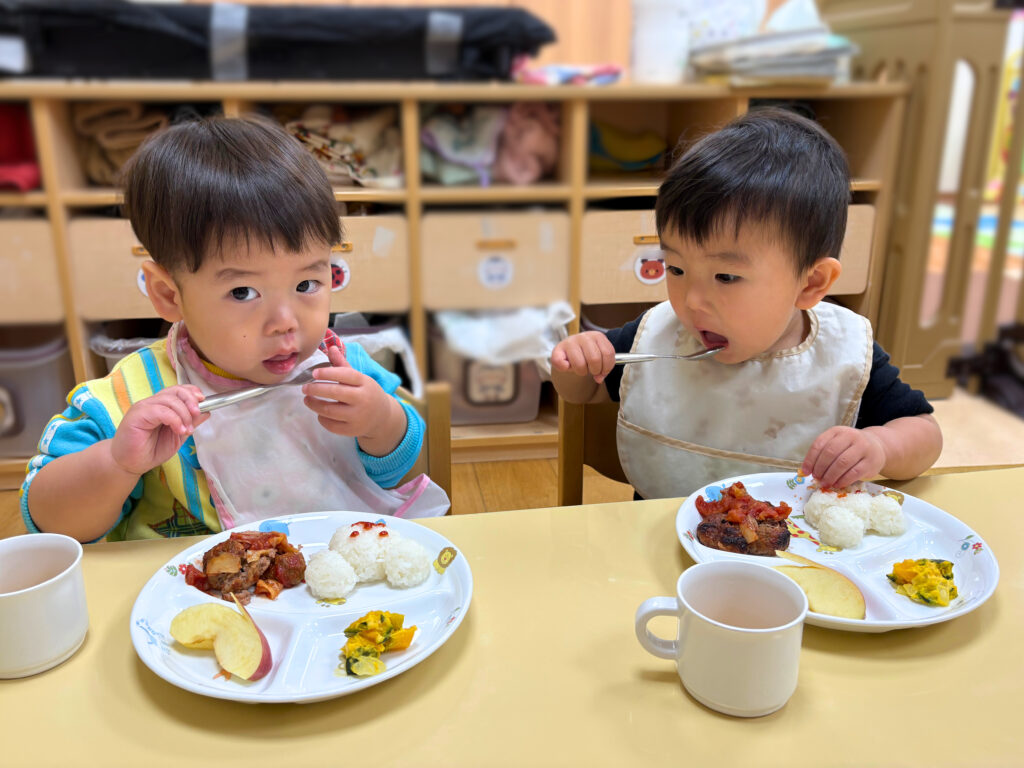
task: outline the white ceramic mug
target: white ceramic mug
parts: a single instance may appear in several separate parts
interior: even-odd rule
[[[53,667],[72,656],[83,643],[89,625],[84,582],[81,569],[82,545],[74,539],[60,534],[43,533],[20,535],[0,540],[0,678],[26,677]]]
[[[735,559],[702,563],[688,568],[678,579],[676,597],[651,597],[638,608],[635,621],[636,634],[643,647],[657,657],[676,660],[679,676],[686,690],[700,703],[724,714],[746,717],[762,716],[782,708],[792,695],[797,683],[803,624],[808,608],[807,597],[795,581],[769,567]],[[648,629],[650,619],[664,614],[679,617],[677,641],[655,637]]]

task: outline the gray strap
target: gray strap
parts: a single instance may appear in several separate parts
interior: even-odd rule
[[[454,74],[457,70],[463,27],[463,19],[460,14],[446,11],[430,11],[427,20],[425,47],[425,65],[427,74],[433,76]]]
[[[248,79],[247,58],[247,32],[248,6],[223,3],[215,3],[211,6],[210,21],[210,59],[211,75],[214,80],[244,80]]]

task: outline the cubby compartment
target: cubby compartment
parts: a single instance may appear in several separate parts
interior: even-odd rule
[[[40,193],[42,177],[37,155],[30,105],[21,101],[0,101],[0,136],[4,137],[0,145],[0,204],[41,204],[46,198]]]
[[[839,96],[832,98],[770,99],[753,98],[750,102],[750,109],[766,106],[782,106],[814,120],[831,135],[844,150],[849,164],[853,190],[876,190],[880,188],[886,169],[892,162],[892,137],[890,126],[896,118],[893,100],[888,98],[851,98]]]
[[[565,211],[532,209],[500,211],[491,210],[427,212],[423,217],[421,227],[422,293],[424,306],[430,310],[449,309],[480,310],[544,305],[569,298],[569,216]]]
[[[166,337],[170,325],[158,317],[142,319],[114,320],[100,323],[96,322],[86,324],[89,349],[101,362],[94,367],[100,375],[110,372],[122,358]]]
[[[343,241],[331,250],[332,285],[331,312],[379,312],[396,313],[409,311],[411,296],[407,226],[405,217],[399,213],[382,215],[341,217]]]
[[[684,100],[595,100],[589,104],[588,145],[587,162],[588,172],[586,194],[590,199],[625,195],[649,195],[654,193],[677,151],[742,113],[743,101],[736,98],[704,97]]]
[[[280,124],[315,157],[334,188],[337,199],[376,199],[396,201],[402,199],[406,188],[400,104],[396,102],[351,103],[295,101],[280,102],[238,103],[240,114],[255,113],[269,117]]]
[[[441,202],[446,188],[483,188],[500,195],[506,188],[524,187],[558,189],[568,181],[567,155],[562,151],[565,107],[561,104],[541,101],[518,101],[513,103],[486,102],[478,103],[425,103],[420,105],[419,160],[424,197],[429,200],[434,191]]]
[[[857,203],[849,206],[846,230],[840,255],[842,270],[841,275],[830,291],[831,295],[863,294],[867,289],[869,281],[875,230],[875,206],[871,204]]]
[[[656,229],[653,207],[639,210],[589,210],[583,214],[580,280],[580,300],[585,304],[636,302],[657,302],[666,299],[664,259]]]
[[[120,194],[117,188],[118,172],[146,137],[176,121],[222,113],[221,102],[157,102],[126,99],[111,100],[53,102],[54,156],[58,181],[64,202],[70,205],[107,205],[119,202]]]
[[[38,211],[30,209],[8,209],[0,210],[0,318],[0,324],[44,323],[59,322],[64,318],[64,309],[50,222]]]
[[[537,418],[540,406],[541,380],[535,363],[531,360],[499,364],[463,357],[449,346],[444,335],[434,326],[430,334],[430,359],[432,376],[436,379],[446,381],[451,385],[451,420],[453,425],[494,424],[506,424],[530,422]]]
[[[113,217],[82,216],[71,219],[68,225],[69,249],[77,309],[82,319],[96,321],[115,319],[155,317],[155,311],[147,296],[145,280],[141,265],[150,256],[135,235],[128,219]]]
[[[59,325],[0,326],[0,458],[19,458],[33,455],[45,427],[50,418],[66,407],[65,398],[75,383],[72,364],[63,327]]]

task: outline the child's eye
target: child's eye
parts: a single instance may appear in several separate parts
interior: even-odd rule
[[[321,286],[321,282],[317,280],[302,280],[297,286],[296,290],[301,293],[315,293]]]
[[[256,290],[250,287],[236,287],[229,292],[233,299],[241,302],[250,301],[258,297],[258,294]]]
[[[666,266],[667,271],[674,276],[680,276],[684,274],[684,270],[676,266]]]
[[[717,281],[724,284],[730,284],[735,282],[739,280],[739,276],[724,273],[720,273],[715,276]]]

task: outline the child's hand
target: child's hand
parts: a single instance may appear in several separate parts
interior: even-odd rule
[[[373,434],[387,423],[397,402],[384,391],[375,380],[351,367],[338,347],[330,347],[327,352],[333,367],[317,369],[313,374],[317,381],[302,386],[305,405],[317,414],[321,425],[334,434],[359,438],[364,438]]]
[[[615,350],[605,334],[595,331],[589,331],[574,335],[560,342],[552,351],[551,363],[554,370],[573,373],[579,376],[593,376],[595,383],[601,383],[614,367]]]
[[[814,441],[803,462],[801,472],[805,475],[812,475],[824,488],[843,488],[857,481],[874,477],[880,473],[886,461],[886,453],[882,441],[869,431],[841,426],[827,429]]]
[[[136,402],[125,414],[111,442],[111,455],[119,467],[132,474],[141,475],[166,461],[175,454],[197,427],[209,418],[209,413],[199,413],[198,404],[205,397],[197,387],[190,385],[174,385],[166,388],[152,396]]]

